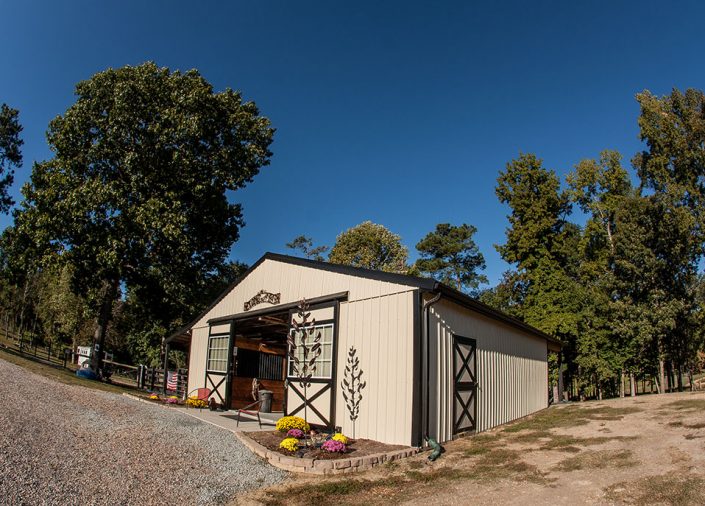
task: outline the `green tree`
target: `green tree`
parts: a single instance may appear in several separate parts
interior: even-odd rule
[[[300,235],[292,240],[291,242],[286,244],[286,247],[295,251],[299,251],[307,258],[318,261],[325,261],[324,255],[329,249],[329,247],[324,245],[314,247],[312,239],[304,235]]]
[[[36,312],[41,324],[45,341],[55,343],[70,343],[73,349],[82,341],[81,332],[86,326],[90,318],[89,308],[86,300],[73,292],[71,285],[72,279],[71,266],[55,264],[43,271],[39,276],[38,289],[38,299],[36,305]]]
[[[565,218],[572,211],[568,193],[561,190],[560,180],[555,173],[544,168],[541,160],[532,154],[521,154],[518,158],[508,163],[504,172],[500,172],[496,192],[501,202],[507,204],[511,211],[508,217],[510,225],[506,232],[507,240],[505,244],[496,247],[504,260],[516,266],[515,280],[521,283],[521,306],[513,312],[528,323],[561,340],[564,344],[563,351],[564,361],[569,367],[568,372],[571,376],[577,374],[575,363],[579,327],[586,298],[585,292],[577,281],[577,272],[580,262],[578,247],[580,239],[580,229]],[[505,294],[516,294],[517,290],[504,290]]]
[[[526,296],[526,284],[520,274],[515,271],[509,270],[504,272],[501,280],[496,286],[482,290],[478,297],[480,301],[494,308],[521,319],[523,313],[523,307]]]
[[[18,110],[8,107],[5,103],[0,106],[0,212],[7,213],[14,203],[8,191],[14,180],[14,169],[22,166],[22,160],[21,147],[23,143],[20,137],[22,127],[19,122],[19,114]]]
[[[614,243],[613,239],[615,215],[619,209],[624,199],[634,193],[628,173],[621,165],[621,156],[618,152],[606,150],[600,154],[599,160],[588,159],[580,162],[572,173],[567,176],[567,181],[570,188],[569,194],[573,201],[577,203],[581,210],[590,216],[588,230],[592,247],[597,240],[598,248],[593,248],[593,252],[606,250],[601,245],[606,243],[609,254],[614,254]],[[606,267],[602,261],[602,268]]]
[[[694,292],[690,288],[696,281],[698,265],[702,258],[705,241],[705,138],[705,95],[701,90],[688,89],[684,94],[675,88],[669,96],[657,97],[646,91],[637,95],[640,108],[639,125],[641,138],[648,147],[635,156],[633,161],[643,186],[651,191],[649,198],[653,203],[652,211],[656,213],[655,220],[661,233],[653,241],[653,250],[657,258],[663,261],[659,274],[658,285],[663,292],[663,304],[673,315],[675,326],[663,339],[660,349],[660,361],[668,360],[677,369],[678,387],[682,388],[681,379],[684,365],[691,359],[683,354],[689,349],[682,341],[689,333],[687,326],[694,307]]]
[[[465,224],[454,226],[446,223],[436,225],[435,231],[429,233],[415,246],[422,257],[416,262],[416,266],[420,272],[428,275],[459,290],[476,293],[480,283],[487,283],[487,277],[477,271],[484,270],[486,266],[484,258],[474,241],[473,236],[477,230],[474,226]]]
[[[616,255],[615,239],[622,231],[617,225],[617,215],[627,200],[636,196],[627,172],[621,165],[621,155],[614,151],[603,151],[598,160],[589,159],[581,161],[567,177],[570,197],[589,217],[583,230],[579,251],[581,257],[577,274],[578,280],[586,295],[586,299],[579,322],[576,362],[586,374],[595,380],[600,398],[607,384],[614,379],[617,371],[623,379],[624,371],[636,367],[634,360],[632,335],[617,331],[616,327],[622,311],[617,311],[612,302],[618,295],[618,288],[615,283],[614,270]]]
[[[228,89],[218,93],[195,69],[184,73],[146,64],[103,71],[76,86],[77,102],[49,124],[48,139],[54,158],[34,165],[30,183],[23,188],[24,202],[15,222],[20,233],[37,240],[48,240],[73,269],[75,290],[89,293],[97,319],[95,342],[102,344],[121,285],[148,305],[175,306],[184,313],[192,310],[182,302],[194,300],[204,277],[218,269],[243,225],[241,206],[227,201],[226,192],[244,187],[269,161],[273,130],[253,102],[244,102],[240,93]]]
[[[623,201],[616,215],[615,248],[612,283],[610,289],[610,311],[614,312],[610,324],[615,337],[619,339],[621,351],[619,359],[628,367],[639,367],[646,372],[658,374],[660,392],[665,391],[665,365],[668,337],[676,328],[678,311],[683,309],[682,302],[669,295],[670,288],[662,283],[668,276],[668,259],[658,256],[657,245],[662,239],[662,234],[669,233],[659,219],[659,212],[653,199],[635,196]],[[651,367],[658,362],[658,369]]]
[[[400,236],[393,233],[381,225],[366,221],[342,233],[337,237],[336,242],[329,255],[329,262],[390,272],[405,273],[408,269],[407,263],[408,249],[402,245]]]
[[[520,270],[529,271],[536,267],[541,259],[548,256],[560,261],[557,257],[566,223],[566,218],[571,210],[568,194],[560,190],[560,181],[554,171],[546,170],[542,165],[542,161],[532,154],[520,154],[519,158],[508,163],[504,172],[500,172],[496,191],[499,201],[510,206],[511,212],[508,218],[510,226],[506,231],[507,239],[506,243],[496,247],[505,261],[517,264]]]

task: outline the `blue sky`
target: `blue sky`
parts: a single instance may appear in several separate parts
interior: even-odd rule
[[[74,84],[101,70],[151,60],[175,70],[197,69],[218,89],[233,87],[255,102],[277,129],[271,162],[250,186],[232,196],[244,205],[245,226],[231,256],[251,264],[265,251],[287,252],[284,244],[300,233],[312,236],[317,243],[332,245],[340,232],[365,220],[377,221],[400,235],[415,259],[414,245],[439,222],[470,223],[478,228],[476,239],[487,261],[487,274],[493,285],[507,268],[492,245],[504,242],[507,210],[493,194],[498,171],[521,151],[535,153],[562,176],[580,160],[607,148],[620,150],[628,161],[639,148],[635,94],[646,88],[661,96],[673,88],[705,87],[703,20],[705,7],[696,2],[491,2],[319,2],[37,1],[0,1],[3,28],[0,32],[0,101],[20,109],[23,130],[25,165],[18,173],[12,193],[18,199],[20,185],[28,178],[32,162],[50,157],[44,134],[49,120],[72,105]],[[3,215],[0,229],[11,222]]]

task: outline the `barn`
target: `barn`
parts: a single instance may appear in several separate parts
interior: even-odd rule
[[[445,442],[462,433],[483,431],[548,407],[549,398],[548,355],[560,351],[560,343],[544,333],[440,283],[430,279],[338,265],[268,252],[190,324],[167,339],[167,345],[180,343],[189,346],[189,391],[203,386],[212,390],[214,399],[232,409],[251,403],[252,378],[257,378],[262,388],[273,391],[273,411],[302,416],[305,410],[310,423],[386,443],[419,446],[426,435]],[[294,376],[285,344],[301,300],[306,300],[320,338],[321,353],[306,393]]]

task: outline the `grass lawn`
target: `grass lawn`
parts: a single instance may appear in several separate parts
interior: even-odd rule
[[[16,352],[0,347],[0,361],[3,360],[25,368],[32,372],[65,384],[85,386],[84,387],[116,393],[130,392],[134,392],[135,389],[123,386],[85,379],[76,376],[74,371],[70,369],[65,369],[59,366],[49,365],[29,357],[25,357]]]

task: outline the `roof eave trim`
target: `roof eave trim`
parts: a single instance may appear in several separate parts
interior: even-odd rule
[[[496,320],[501,321],[516,328],[526,331],[538,337],[540,337],[562,348],[561,341],[530,325],[514,317],[495,309],[488,305],[474,299],[465,294],[439,282],[435,282],[435,286],[431,291],[441,293],[460,305]]]

